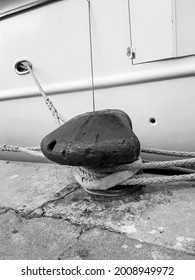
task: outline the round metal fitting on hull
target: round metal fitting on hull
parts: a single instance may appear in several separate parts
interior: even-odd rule
[[[15,72],[19,75],[24,75],[29,73],[29,69],[26,67],[25,63],[27,63],[30,67],[31,68],[32,68],[32,64],[29,60],[25,59],[19,59],[21,60],[17,60],[14,64],[14,68]]]

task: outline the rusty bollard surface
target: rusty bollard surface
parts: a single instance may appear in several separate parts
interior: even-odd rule
[[[90,112],[76,116],[49,134],[42,140],[41,145],[42,151],[47,158],[59,164],[75,166],[86,166],[99,167],[130,163],[136,160],[140,154],[140,144],[137,136],[133,133],[131,120],[127,114],[120,110],[113,109],[101,110],[103,111]]]

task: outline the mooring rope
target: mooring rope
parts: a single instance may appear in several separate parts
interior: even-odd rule
[[[12,145],[2,144],[4,145],[0,145],[0,151],[3,152],[23,152],[33,156],[44,158],[45,158],[45,157],[41,151],[41,148],[39,147],[23,147]]]
[[[195,158],[177,160],[165,161],[160,161],[142,162],[141,157],[139,159],[129,164],[125,164],[117,165],[110,167],[100,167],[96,168],[88,167],[83,167],[79,166],[73,167],[73,173],[75,178],[78,182],[84,189],[95,190],[105,190],[110,188],[116,185],[136,185],[155,184],[173,182],[183,181],[190,180],[195,180],[195,169],[188,169],[183,167],[195,167]],[[45,158],[41,151],[40,147],[26,147],[26,148],[17,146],[4,144],[0,146],[0,151],[19,152],[23,152],[35,156]],[[139,170],[152,169],[163,169],[161,168],[180,171],[187,174],[167,176],[157,176],[146,174],[137,174]],[[177,156],[187,157],[189,153],[191,157],[193,153],[186,152],[172,151],[168,151],[157,149],[141,148],[144,153],[153,151],[153,154],[164,155],[170,156],[170,152]]]
[[[83,188],[88,189],[94,189],[105,190],[110,188],[116,185],[136,185],[155,184],[172,182],[176,182],[184,180],[195,180],[195,170],[191,169],[186,169],[182,167],[195,167],[195,158],[178,160],[166,161],[154,161],[143,163],[140,158],[132,163],[113,166],[111,167],[95,168],[77,167],[73,167],[73,173],[76,179]],[[158,176],[151,175],[145,174],[137,174],[138,170],[151,169],[163,169],[161,168],[176,170],[185,173],[191,173],[186,175]],[[156,154],[160,154],[160,150],[156,150]],[[141,149],[144,151],[148,150],[148,148]],[[179,155],[179,151],[175,153]],[[181,152],[181,153],[183,157],[183,152]],[[167,153],[169,156],[169,151]],[[165,154],[165,151],[162,152]]]
[[[165,150],[150,148],[142,147],[142,152],[147,153],[159,155],[171,156],[178,157],[193,157],[191,158],[195,157],[195,153],[194,152],[178,151]]]
[[[27,68],[30,74],[39,90],[41,94],[45,101],[45,105],[46,104],[48,108],[51,112],[54,118],[54,119],[58,126],[60,126],[61,125],[60,120],[64,123],[66,122],[64,118],[57,110],[50,99],[48,98],[43,89],[40,83],[34,73],[34,72],[31,67],[27,61],[25,61],[21,64],[23,64],[24,68]]]
[[[195,180],[195,170],[187,170],[192,174],[165,176],[157,176],[146,174],[135,174],[140,170],[148,169],[150,166],[143,163],[139,164],[135,161],[134,163],[130,164],[122,165],[118,166],[114,166],[113,171],[111,166],[110,169],[110,173],[106,172],[107,173],[101,173],[109,170],[106,168],[102,168],[102,172],[98,172],[95,168],[89,170],[88,168],[82,167],[73,167],[73,173],[76,179],[83,188],[91,190],[106,190],[117,185],[131,185],[129,186],[135,185],[158,184],[163,183],[183,181],[190,180]],[[152,169],[159,169],[159,162],[156,162],[156,164],[152,163]],[[169,163],[174,167],[175,163],[177,165],[176,161],[170,161]],[[133,166],[140,166],[140,168],[136,168]],[[195,158],[194,161],[195,164]]]

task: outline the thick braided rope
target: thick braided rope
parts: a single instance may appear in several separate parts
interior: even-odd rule
[[[127,164],[117,165],[108,167],[86,168],[88,169],[84,172],[93,173],[95,172],[100,173],[106,173],[115,172],[119,171],[130,170],[134,168],[143,169],[157,169],[166,168],[166,169],[174,167],[191,167],[195,166],[195,158],[190,158],[192,159],[186,159],[167,161],[154,161],[142,163],[135,161],[133,163]],[[86,169],[85,167],[81,167],[79,168]]]
[[[118,165],[110,167],[98,168],[82,167],[78,167],[80,172],[94,178],[101,178],[105,176],[109,173],[110,173],[127,170],[138,169],[138,170],[143,169],[158,169],[162,168],[166,169],[170,169],[187,173],[194,173],[195,171],[195,170],[191,169],[183,168],[184,167],[191,167],[195,166],[195,158],[190,158],[192,159],[187,159],[167,161],[155,161],[145,162],[145,163],[136,161],[132,163],[128,164]],[[17,152],[22,152],[30,154],[30,155],[44,157],[39,146],[33,147],[21,147],[12,145],[2,144],[4,145],[0,145],[0,151]],[[190,154],[192,156],[194,153],[174,151],[174,155],[179,157],[180,156],[184,157],[184,153],[186,157]],[[160,155],[160,151],[162,151],[163,156],[164,155],[170,155],[170,152],[168,151],[160,150],[156,153]],[[146,152],[146,149],[151,150],[153,150],[154,155],[156,150],[157,149],[142,148],[142,151]],[[173,153],[172,150],[171,153]]]
[[[66,122],[64,118],[57,110],[50,99],[47,97],[43,89],[35,75],[33,71],[28,62],[23,62],[24,67],[26,67],[31,75],[33,79],[41,94],[45,101],[45,103],[51,112],[54,118],[54,119],[58,126],[60,126],[60,120],[64,123]]]
[[[152,168],[155,169],[164,168],[168,165],[173,168],[179,166],[194,166],[195,164],[195,158],[188,160],[178,160],[159,162],[152,162],[142,163],[141,158],[130,164],[121,165],[117,166],[101,168],[93,168],[77,167],[73,167],[73,173],[76,179],[79,183],[84,189],[95,190],[106,190],[116,185],[136,185],[155,184],[172,182],[176,182],[184,180],[195,180],[195,170],[189,169],[181,169],[191,174],[184,175],[164,176],[148,176],[148,174],[136,174],[139,170],[144,169],[148,169]]]
[[[178,166],[195,166],[195,157],[190,159],[174,160],[170,161],[150,162],[143,163],[140,159],[132,163],[110,167],[100,168],[73,167],[73,173],[75,178],[84,189],[95,190],[105,190],[119,184],[122,185],[136,185],[155,184],[191,180],[195,180],[195,170],[182,168],[182,169]],[[141,174],[139,175],[135,175],[139,170],[144,169],[149,169],[151,168],[157,169],[162,168],[170,168],[178,170],[185,171],[192,174],[183,175],[165,176],[150,176]],[[17,146],[9,145],[4,144],[0,146],[0,151],[19,152],[23,152],[35,156],[44,158],[44,155],[40,151],[40,147],[29,147],[25,148]]]
[[[179,151],[175,151],[165,150],[157,149],[142,147],[142,148],[141,152],[146,153],[154,154],[159,155],[171,156],[180,157],[195,157],[195,153],[191,152]]]
[[[2,144],[4,145],[0,145],[0,151],[5,152],[23,152],[33,156],[44,158],[45,158],[45,157],[41,151],[40,147],[21,147],[12,145]]]
[[[150,177],[142,174],[138,175],[130,176],[133,175],[128,172],[130,171],[124,171],[116,172],[103,178],[93,179],[85,174],[81,173],[80,172],[79,168],[75,167],[74,168],[73,173],[76,179],[83,188],[91,190],[106,190],[116,185],[130,185],[128,186],[138,185],[155,184],[175,182],[182,181],[195,180],[195,173],[184,175],[162,176],[150,176]],[[129,176],[131,178],[126,178]],[[114,182],[113,184],[111,183]]]
[[[73,173],[75,178],[78,182],[84,189],[91,190],[105,190],[110,188],[116,185],[134,185],[157,184],[162,183],[175,182],[187,180],[195,180],[195,170],[183,168],[184,167],[195,167],[195,158],[177,160],[167,161],[160,161],[142,162],[141,158],[129,164],[127,164],[109,167],[99,168],[73,167]],[[150,176],[141,174],[139,175],[135,175],[139,170],[146,169],[157,169],[161,168],[177,170],[191,174],[184,175],[164,176]],[[44,156],[40,150],[40,147],[27,147],[25,148],[17,146],[4,144],[0,146],[0,151],[19,152],[23,152],[29,154],[33,156],[44,158]],[[178,156],[180,155],[184,156],[184,152],[177,152],[173,154]],[[167,151],[167,155],[170,155],[169,151]],[[185,156],[188,156],[188,153],[185,153]]]

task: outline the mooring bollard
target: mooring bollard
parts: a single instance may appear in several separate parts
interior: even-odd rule
[[[131,163],[138,159],[140,154],[140,143],[137,137],[132,130],[132,124],[128,115],[124,112],[120,110],[108,109],[106,110],[91,112],[76,116],[46,136],[41,143],[41,148],[44,155],[50,160],[62,165],[79,166],[94,168],[101,168],[123,164]],[[101,195],[111,193],[115,196],[116,195],[124,194],[124,189],[128,189],[126,185],[121,192],[115,187],[106,191],[102,191]],[[137,190],[138,186],[133,189],[131,185],[131,190]]]

